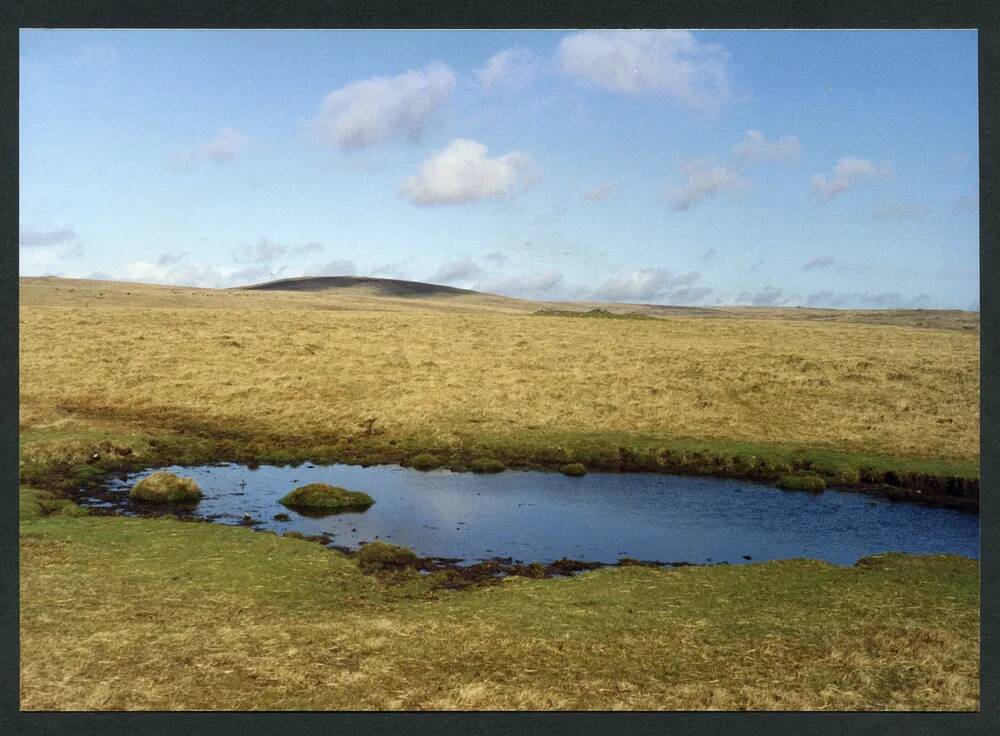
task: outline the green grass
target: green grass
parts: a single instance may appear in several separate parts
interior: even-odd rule
[[[23,709],[684,709],[976,709],[978,705],[978,565],[962,558],[887,555],[845,568],[809,560],[665,570],[640,567],[609,568],[561,580],[514,579],[492,587],[446,592],[417,576],[385,579],[363,574],[356,561],[314,543],[231,527],[171,520],[33,515],[21,520],[21,696]],[[31,506],[38,494],[26,489],[21,501]]]
[[[489,457],[480,457],[472,460],[469,464],[469,468],[472,472],[479,473],[496,473],[504,471],[507,467],[504,463]]]
[[[822,477],[814,473],[800,473],[782,476],[778,481],[776,485],[780,488],[790,490],[823,491],[826,486],[825,482]]]
[[[431,470],[440,467],[443,463],[442,459],[434,455],[427,453],[420,453],[410,458],[408,464],[412,467],[419,470]]]

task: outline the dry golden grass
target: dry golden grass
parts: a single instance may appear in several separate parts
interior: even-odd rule
[[[848,569],[803,559],[734,567],[683,568],[672,571],[632,567],[606,569],[565,580],[513,580],[489,589],[430,593],[417,582],[399,587],[360,574],[355,562],[314,544],[215,525],[146,520],[49,517],[28,522],[22,529],[21,584],[21,708],[26,710],[521,709],[975,710],[979,705],[977,563],[953,557],[914,558],[891,556]]]
[[[975,710],[978,706],[978,567],[969,559],[896,557],[848,569],[802,560],[727,568],[607,569],[565,580],[516,580],[495,588],[450,593],[429,591],[419,580],[393,586],[361,574],[355,562],[311,544],[206,523],[82,517],[64,501],[25,490],[21,508],[21,704],[23,709],[867,709]],[[497,456],[516,460],[520,451],[584,437],[638,434],[657,443],[687,438],[807,447],[922,458],[978,459],[978,331],[967,314],[824,314],[813,310],[723,310],[706,314],[659,310],[660,320],[611,320],[532,316],[540,305],[495,297],[381,298],[357,289],[334,294],[219,291],[26,278],[21,292],[21,455],[40,472],[87,478],[114,466],[119,448],[138,464],[201,458],[206,438],[239,434],[255,452],[281,439],[283,448],[355,440],[445,455],[454,447],[514,449]]]
[[[29,279],[21,288],[21,426],[35,426],[60,419],[66,409],[84,417],[105,417],[149,423],[178,421],[303,437],[355,433],[368,417],[391,437],[447,448],[480,437],[606,431],[639,432],[665,438],[695,438],[823,447],[917,457],[978,458],[979,435],[978,333],[970,331],[786,319],[679,317],[653,320],[576,319],[501,312],[470,297],[416,300],[271,292],[228,292]]]

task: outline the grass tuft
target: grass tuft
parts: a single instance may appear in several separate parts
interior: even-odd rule
[[[421,453],[410,458],[409,465],[415,469],[424,471],[431,470],[441,467],[443,461],[438,457],[432,454],[426,453]]]
[[[776,485],[780,488],[788,490],[822,491],[826,488],[826,484],[823,478],[815,473],[799,473],[781,476]]]
[[[365,509],[374,504],[373,498],[364,492],[352,491],[322,483],[312,483],[295,489],[280,499],[280,503],[290,508],[315,511],[328,510],[332,511],[354,509]]]
[[[417,562],[417,556],[413,551],[404,547],[380,541],[375,541],[361,547],[357,555],[359,565],[364,572],[371,572],[389,569],[396,569],[411,566]]]
[[[580,477],[586,475],[587,471],[585,466],[580,463],[571,463],[564,465],[560,468],[560,472],[567,476],[576,477]]]
[[[201,490],[193,479],[181,477],[167,471],[158,471],[142,479],[135,484],[130,491],[130,497],[136,500],[149,502],[179,504],[196,502],[200,500],[202,496]]]
[[[481,457],[473,460],[469,463],[469,467],[472,472],[479,473],[498,473],[506,470],[506,465],[502,462],[493,458],[487,457]]]

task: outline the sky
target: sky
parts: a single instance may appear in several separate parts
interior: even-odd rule
[[[690,305],[748,304],[858,308],[979,308],[977,35],[975,31],[166,31],[22,30],[20,36],[20,273],[225,288],[302,275],[365,275],[435,282],[517,297]]]

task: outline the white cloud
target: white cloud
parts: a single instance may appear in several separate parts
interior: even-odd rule
[[[176,152],[170,156],[171,166],[178,170],[185,170],[202,161],[211,160],[217,165],[223,165],[231,162],[237,158],[240,153],[252,144],[252,139],[232,127],[228,127],[221,130],[211,141],[196,147]]]
[[[613,189],[613,185],[609,182],[605,181],[596,187],[587,191],[583,194],[583,198],[587,201],[592,202],[602,201],[609,196]]]
[[[455,139],[443,150],[425,161],[418,175],[408,178],[401,187],[401,194],[410,201],[420,206],[464,203],[486,198],[506,196],[518,188],[525,188],[531,183],[535,175],[534,165],[530,157],[518,151],[512,151],[496,158],[487,158],[487,146],[473,140]]]
[[[760,132],[756,130],[747,130],[742,141],[733,148],[732,152],[735,159],[741,163],[754,163],[776,161],[795,161],[799,159],[801,152],[801,145],[799,139],[795,136],[783,136],[773,140],[769,140]]]
[[[633,95],[645,93],[662,94],[683,107],[706,112],[717,112],[730,96],[730,84],[727,52],[719,46],[701,43],[688,31],[587,31],[571,34],[561,40],[557,53],[559,65],[564,73],[580,78],[611,92]]]
[[[638,269],[610,278],[602,283],[590,296],[603,301],[643,302],[668,299],[678,290],[691,291],[687,288],[700,278],[700,273],[696,271],[677,276],[672,275],[669,271],[658,269]],[[690,292],[684,295],[690,297]]]
[[[458,282],[466,283],[481,275],[482,271],[477,264],[468,259],[444,263],[430,279],[433,282],[438,283],[443,282],[447,283]]]
[[[525,88],[532,82],[539,70],[539,63],[529,50],[521,48],[504,49],[490,57],[485,66],[475,72],[480,89],[487,92],[500,88],[515,91]]]
[[[60,245],[74,239],[76,236],[75,232],[69,227],[65,227],[60,229],[47,231],[37,231],[31,228],[27,228],[19,231],[19,235],[18,242],[20,247],[43,247],[47,246]]]
[[[686,184],[667,193],[674,210],[687,210],[704,198],[721,192],[728,193],[735,193],[748,189],[751,185],[749,180],[739,173],[718,162],[714,157],[687,160],[682,166],[682,171],[686,179]]]
[[[887,177],[892,173],[888,166],[879,166],[868,160],[846,157],[840,159],[835,166],[832,175],[818,174],[814,175],[812,181],[813,188],[817,195],[825,200],[829,200],[842,193],[855,183],[860,181]]]
[[[430,117],[450,100],[455,84],[455,76],[448,66],[436,62],[418,70],[411,70],[394,77],[375,77],[349,84],[326,95],[316,122],[317,127],[328,141],[343,149],[354,149],[401,137],[417,140],[421,137]]]

